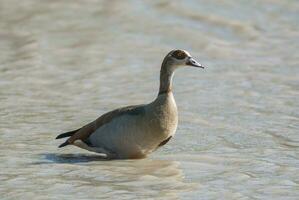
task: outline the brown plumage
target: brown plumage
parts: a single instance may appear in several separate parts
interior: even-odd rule
[[[183,50],[173,50],[167,54],[162,63],[160,74],[160,86],[157,98],[152,102],[148,104],[123,107],[109,112],[101,116],[97,119],[79,129],[58,135],[55,139],[70,137],[58,147],[63,147],[72,144],[78,147],[91,151],[103,154],[108,158],[141,158],[167,143],[175,133],[178,121],[177,107],[172,92],[172,80],[175,69],[181,66],[186,65],[202,68],[200,64],[194,60],[188,52]]]
[[[88,138],[92,133],[103,125],[110,122],[112,120],[123,114],[134,114],[142,105],[134,105],[132,106],[128,106],[121,108],[116,109],[105,114],[104,114],[98,118],[94,121],[76,130],[64,133],[57,136],[56,139],[59,139],[65,137],[70,137],[67,141],[60,146],[59,145],[60,148],[67,145],[72,144],[73,144],[74,141],[79,140],[86,141]]]

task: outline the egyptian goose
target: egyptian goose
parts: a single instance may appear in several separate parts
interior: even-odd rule
[[[76,130],[57,135],[56,139],[70,137],[58,147],[60,148],[71,144],[84,149],[101,154],[108,159],[128,159],[143,158],[148,154],[167,143],[175,133],[178,122],[178,115],[177,108],[172,91],[172,80],[175,69],[185,65],[202,68],[201,64],[194,60],[188,52],[184,50],[172,50],[167,54],[162,63],[160,74],[160,86],[158,95],[154,101],[148,104],[129,106],[117,109],[104,114],[94,121]]]

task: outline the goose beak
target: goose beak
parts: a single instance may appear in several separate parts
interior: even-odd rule
[[[204,67],[198,62],[191,57],[189,57],[186,63],[186,65],[193,66],[194,67],[203,68],[204,70]]]

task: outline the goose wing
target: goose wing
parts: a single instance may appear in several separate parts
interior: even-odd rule
[[[56,139],[62,138],[63,136],[66,137],[71,136],[66,141],[59,146],[59,148],[67,145],[72,144],[77,140],[86,141],[92,133],[93,133],[99,128],[105,124],[109,123],[110,122],[114,119],[120,116],[125,114],[134,115],[138,115],[144,112],[144,105],[135,105],[133,106],[129,106],[117,109],[114,110],[104,114],[94,121],[88,124],[77,130],[68,132],[63,135],[63,134],[59,135]],[[72,135],[68,134],[72,132]]]

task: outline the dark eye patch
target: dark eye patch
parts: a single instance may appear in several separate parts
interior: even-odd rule
[[[172,56],[176,58],[177,59],[185,59],[187,55],[186,54],[184,51],[179,50],[175,50],[172,54]]]

